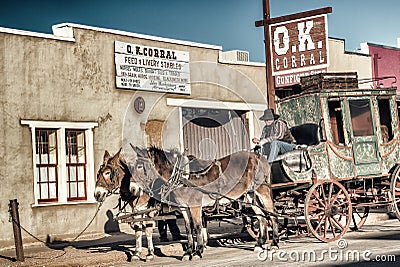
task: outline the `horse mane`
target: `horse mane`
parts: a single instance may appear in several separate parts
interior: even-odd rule
[[[166,151],[156,146],[153,145],[148,148],[149,155],[150,154],[154,155],[154,157],[159,159],[160,160],[164,162],[168,160],[166,155]]]
[[[123,201],[127,201],[132,200],[133,196],[132,192],[130,192],[129,188],[132,175],[130,169],[122,155],[121,154],[118,160],[118,164],[121,168],[124,173],[124,177],[122,177],[120,188],[120,194],[121,198]]]
[[[158,162],[162,163],[163,171],[173,172],[172,171],[172,170],[174,166],[173,155],[175,152],[177,156],[181,156],[182,154],[176,150],[177,151],[171,151],[165,150],[155,146],[149,146],[148,151],[149,155],[153,155],[154,159],[153,158],[154,162],[158,161]]]

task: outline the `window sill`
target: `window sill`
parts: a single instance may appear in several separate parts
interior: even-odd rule
[[[67,202],[60,202],[48,203],[32,204],[32,208],[41,207],[57,206],[70,205],[74,205],[91,204],[98,204],[98,202],[93,200],[94,201],[85,201]]]

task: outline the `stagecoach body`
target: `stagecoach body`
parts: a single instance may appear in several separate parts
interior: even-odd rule
[[[318,179],[344,179],[363,178],[381,176],[388,176],[393,167],[398,163],[399,156],[398,135],[398,122],[396,100],[396,88],[362,89],[357,89],[357,79],[355,75],[336,75],[320,74],[303,80],[307,89],[298,95],[282,100],[279,104],[278,109],[282,117],[292,126],[308,123],[320,125],[320,144],[310,147],[309,153],[313,164],[312,169],[316,172]]]
[[[292,131],[302,125],[315,126],[313,135],[317,136],[306,148],[312,166],[301,171],[289,167],[284,158],[272,164],[273,185],[277,208],[287,215],[304,214],[309,229],[319,239],[327,242],[339,239],[351,226],[351,221],[358,221],[352,228],[357,229],[361,227],[371,209],[378,206],[387,206],[399,216],[398,202],[399,178],[399,146],[398,117],[396,101],[396,88],[358,89],[357,73],[340,73],[334,74],[325,73],[302,78],[302,87],[299,93],[282,99],[278,102],[277,109],[282,118],[287,121]],[[298,131],[296,140],[301,139],[299,143],[307,143],[305,135],[310,135],[310,130],[302,135]],[[327,224],[332,228],[329,236],[328,232]],[[341,211],[336,208],[341,205],[345,206]]]

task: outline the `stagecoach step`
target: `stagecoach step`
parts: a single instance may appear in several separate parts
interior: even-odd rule
[[[136,214],[123,214],[125,215],[120,215],[114,218],[114,220],[118,221],[120,223],[132,223],[150,221],[154,221],[163,220],[176,219],[176,216],[174,215],[164,215],[152,217],[136,218],[134,217],[138,215]]]

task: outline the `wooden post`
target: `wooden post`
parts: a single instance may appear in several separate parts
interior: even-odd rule
[[[15,200],[10,200],[9,209],[12,220],[14,236],[15,245],[16,249],[16,253],[17,261],[19,261],[23,262],[24,260],[24,255],[23,248],[21,231],[19,218],[18,207],[19,203],[18,205],[17,199],[13,199]]]
[[[264,42],[265,46],[266,66],[266,73],[267,93],[268,105],[275,110],[276,107],[275,102],[275,86],[274,79],[272,75],[271,48],[271,43],[269,23],[270,19],[270,4],[269,0],[263,0],[263,20],[255,22],[256,27],[264,26]]]
[[[275,86],[274,79],[272,75],[271,48],[270,27],[269,28],[270,12],[270,4],[269,0],[263,0],[263,8],[264,30],[265,42],[266,64],[266,69],[267,89],[268,103],[269,107],[274,109],[275,110],[276,110],[275,99]]]

